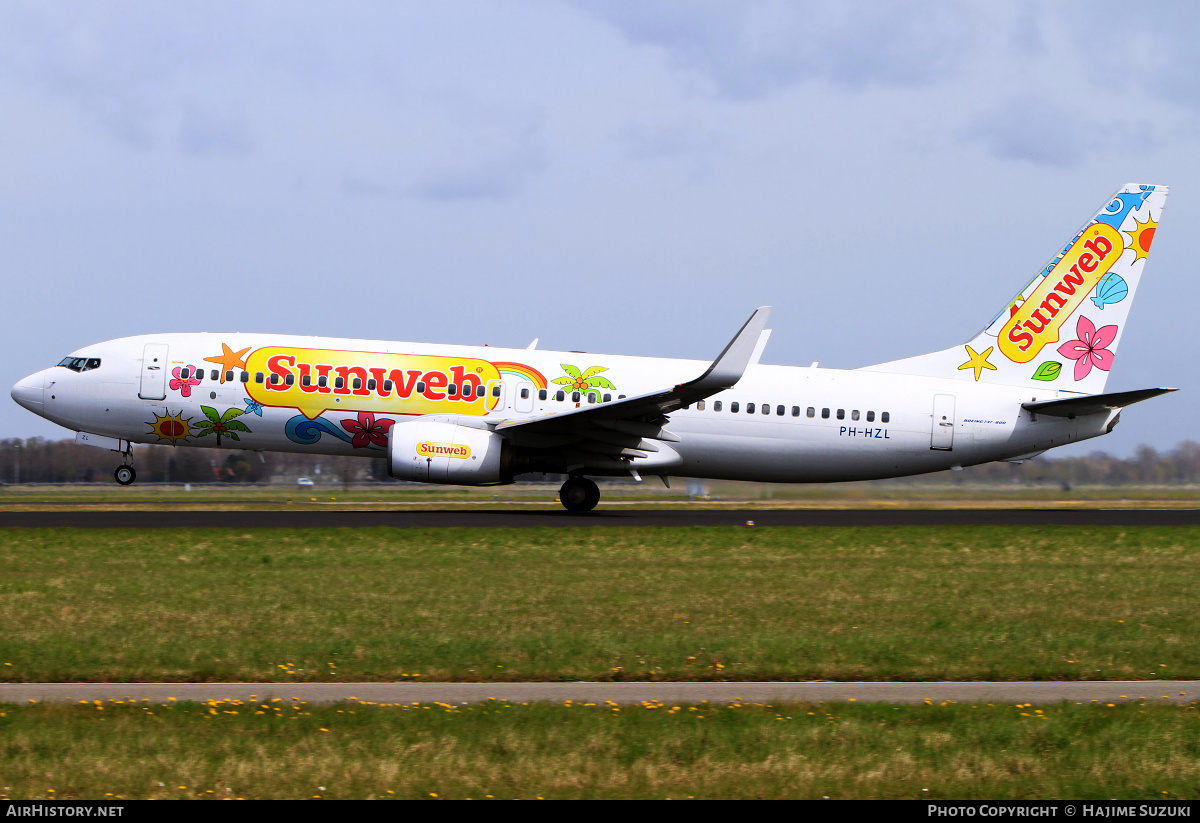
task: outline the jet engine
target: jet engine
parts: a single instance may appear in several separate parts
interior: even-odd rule
[[[396,479],[424,482],[463,485],[493,485],[511,482],[509,445],[504,438],[489,430],[461,425],[453,421],[418,419],[414,421],[395,425],[389,434],[388,452],[389,474]]]

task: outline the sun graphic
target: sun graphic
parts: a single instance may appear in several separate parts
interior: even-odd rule
[[[1131,232],[1132,240],[1130,247],[1135,250],[1135,260],[1147,257],[1151,245],[1154,238],[1158,223],[1148,216],[1145,223],[1137,222],[1135,215],[1135,223],[1137,227]]]
[[[160,442],[169,442],[173,444],[180,440],[185,440],[192,435],[192,429],[189,425],[191,418],[182,419],[182,411],[174,415],[170,415],[169,408],[164,416],[155,415],[154,423],[147,423],[150,427],[151,432],[159,437]]]

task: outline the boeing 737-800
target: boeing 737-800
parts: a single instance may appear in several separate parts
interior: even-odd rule
[[[567,474],[559,499],[571,512],[592,510],[601,495],[592,477],[649,475],[784,482],[820,482],[895,477],[995,461],[1013,461],[1112,431],[1124,406],[1173,390],[1162,388],[1104,394],[1105,386],[1166,198],[1166,187],[1131,184],[1114,194],[974,339],[941,352],[849,370],[760,365],[757,361],[766,337],[767,308],[758,309],[711,365],[698,361],[559,352],[258,334],[170,333],[130,337],[89,346],[18,382],[11,395],[24,408],[77,432],[77,440],[123,453],[118,483],[133,483],[132,443],[363,456],[387,460],[391,477],[415,482],[497,486],[527,472]]]

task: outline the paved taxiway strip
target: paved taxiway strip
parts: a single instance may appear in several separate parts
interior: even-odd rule
[[[583,515],[533,509],[389,511],[288,510],[278,511],[159,510],[154,511],[0,511],[0,527],[159,528],[278,528],[364,527],[379,526],[406,528],[481,527],[548,527],[647,526],[668,527],[729,525],[782,526],[960,526],[964,525],[1163,526],[1200,525],[1200,509],[906,509],[902,510],[762,509],[632,509],[600,510]]]
[[[314,683],[98,684],[84,683],[0,684],[0,703],[131,700],[164,703],[173,698],[183,701],[293,699],[315,704],[352,700],[379,703],[478,703],[492,698],[514,702],[563,701],[634,704],[644,701],[679,702],[731,702],[739,699],[748,702],[845,702],[920,703],[925,702],[1050,704],[1065,701],[1111,703],[1133,702],[1187,704],[1200,699],[1200,681],[1163,680],[1151,681],[1029,682],[696,682],[450,683]]]

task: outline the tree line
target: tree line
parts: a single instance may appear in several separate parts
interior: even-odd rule
[[[134,460],[139,482],[199,483],[212,482],[253,483],[310,476],[314,481],[371,482],[388,481],[386,460],[293,453],[258,453],[238,450],[155,446],[134,446]],[[1200,484],[1200,444],[1186,440],[1165,453],[1143,444],[1130,458],[1118,458],[1099,451],[1083,457],[1051,458],[1039,457],[1020,464],[992,463],[967,468],[960,472],[946,472],[914,478],[910,481],[1091,485],[1160,484]],[[66,440],[22,439],[0,439],[0,484],[108,482],[121,459],[120,454]]]

